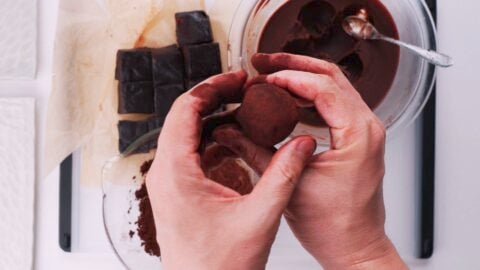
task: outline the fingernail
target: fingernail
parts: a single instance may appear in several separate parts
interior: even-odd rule
[[[304,138],[298,143],[295,150],[301,153],[306,156],[312,156],[316,149],[316,143],[314,139],[312,138]]]

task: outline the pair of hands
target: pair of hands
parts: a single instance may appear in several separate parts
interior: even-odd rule
[[[385,214],[382,193],[385,135],[384,127],[371,111],[338,67],[322,60],[285,54],[256,54],[251,61],[267,82],[286,89],[298,96],[312,102],[330,128],[332,149],[314,156],[316,145],[312,138],[304,136],[293,139],[275,152],[256,146],[238,130],[225,128],[217,131],[218,142],[234,151],[263,176],[250,195],[243,196],[208,179],[202,171],[198,152],[202,133],[202,118],[217,109],[221,104],[241,101],[242,89],[246,82],[246,75],[243,71],[212,77],[179,98],[173,106],[165,122],[158,144],[157,154],[147,177],[147,185],[157,226],[157,239],[162,251],[162,259],[165,269],[264,269],[283,214],[289,225],[303,246],[327,269],[402,269],[406,268],[384,231]]]

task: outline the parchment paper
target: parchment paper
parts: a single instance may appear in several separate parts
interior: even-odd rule
[[[80,148],[82,157],[81,180],[82,185],[97,186],[101,184],[101,169],[105,162],[118,153],[118,134],[116,125],[120,118],[127,119],[117,114],[118,95],[117,90],[117,83],[114,79],[115,60],[117,49],[145,46],[159,47],[176,43],[174,12],[205,9],[204,0],[112,0],[80,1],[60,0],[59,13],[55,46],[53,72],[53,87],[48,108],[44,164],[46,174],[50,173],[69,154]],[[231,20],[240,0],[216,0],[209,11],[215,40],[221,44],[223,68],[226,69],[227,39]],[[132,117],[138,120],[138,115]]]

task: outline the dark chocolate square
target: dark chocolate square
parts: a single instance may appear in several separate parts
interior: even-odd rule
[[[184,79],[184,72],[183,57],[181,52],[179,48],[175,45],[170,46],[158,49],[152,49],[152,61],[153,79],[155,84],[159,84],[163,85],[170,84],[182,83]]]
[[[208,15],[203,11],[193,11],[189,12],[183,12],[175,14],[176,24],[176,28],[177,40],[178,44],[182,47],[186,45],[205,43],[211,42],[213,41],[212,32],[210,21]]]
[[[144,48],[138,48],[140,49],[135,49],[119,50],[117,53],[116,68],[115,75],[115,79],[123,82],[144,81],[152,81],[152,60],[151,53],[150,49]]]
[[[185,73],[185,77],[186,81],[194,82],[203,79],[222,73],[219,43],[209,43],[211,44],[190,45],[182,48],[184,56]]]
[[[152,117],[147,120],[148,122],[149,132],[151,132],[159,128],[163,127],[163,126],[165,119],[166,118],[160,118],[155,116],[153,117]],[[157,144],[158,138],[150,140],[149,145],[149,149],[155,149],[157,148]]]
[[[154,96],[154,88],[152,82],[119,82],[119,100],[118,113],[121,114],[138,113],[142,113],[149,114],[154,113],[154,104],[153,100]]]
[[[163,126],[165,119],[166,118],[161,117],[157,117],[155,116],[148,119],[148,127],[149,131],[152,131],[157,129],[163,127]]]
[[[162,118],[166,117],[172,106],[174,102],[179,96],[185,92],[185,89],[183,83],[179,84],[165,85],[155,85],[155,110],[157,117]]]
[[[158,146],[158,140],[151,140],[148,144],[149,151],[150,150],[152,150],[157,148]]]
[[[148,121],[119,121],[118,125],[119,137],[119,149],[120,153],[125,152],[129,146],[142,136],[149,132],[149,128]],[[151,148],[151,144],[147,143],[139,147],[132,153],[147,153]]]

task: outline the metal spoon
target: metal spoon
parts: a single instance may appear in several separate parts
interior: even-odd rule
[[[381,40],[395,44],[402,47],[406,48],[425,59],[429,62],[435,65],[443,67],[449,67],[453,65],[453,60],[450,56],[421,48],[386,36],[382,34],[369,22],[366,19],[359,16],[350,16],[344,19],[342,26],[345,32],[351,36],[358,39],[369,40]]]

